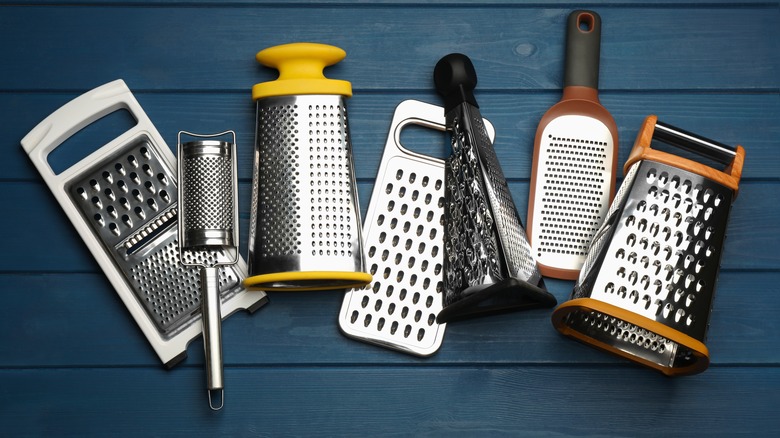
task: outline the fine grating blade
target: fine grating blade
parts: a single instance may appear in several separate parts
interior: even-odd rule
[[[556,118],[543,130],[537,163],[536,184],[532,189],[535,193],[535,207],[532,213],[530,239],[533,243],[536,259],[541,265],[570,270],[579,270],[583,263],[590,243],[605,217],[610,201],[610,182],[613,177],[613,164],[616,147],[609,129],[600,121],[591,117],[569,115]]]

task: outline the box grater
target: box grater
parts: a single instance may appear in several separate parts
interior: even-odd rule
[[[649,116],[645,121],[624,169],[625,178],[594,241],[569,301],[558,307],[552,315],[553,325],[565,335],[671,375],[693,374],[705,370],[709,363],[709,353],[705,342],[731,205],[737,194],[745,153],[741,146],[733,148],[659,122],[655,116]],[[726,166],[723,172],[699,162],[651,148],[653,140],[681,148]]]
[[[256,84],[252,91],[257,107],[257,122],[249,244],[249,275],[244,284],[249,287],[267,290],[319,290],[361,287],[372,280],[366,272],[363,257],[361,224],[345,101],[352,93],[350,82],[325,78],[322,71],[325,67],[336,63],[346,56],[345,51],[333,46],[311,43],[292,43],[265,49],[257,54],[257,60],[264,65],[278,69],[280,73],[277,80]]]
[[[116,80],[83,94],[54,112],[33,129],[21,142],[25,150],[161,360],[169,368],[186,358],[186,345],[201,333],[199,269],[183,266],[179,259],[177,216],[178,197],[175,158],[135,98],[122,80]],[[121,109],[127,110],[137,122],[134,127],[94,151],[74,165],[58,174],[48,164],[48,155],[75,133],[108,114]],[[241,261],[237,266],[220,269],[220,294],[225,317],[238,309],[255,310],[267,302],[264,292],[248,293],[240,286],[245,274],[245,264]]]
[[[600,53],[601,19],[597,13],[590,11],[574,11],[568,17],[566,29],[566,51],[563,95],[560,101],[548,110],[541,120],[536,132],[530,188],[527,225],[528,235],[542,274],[549,277],[573,280],[577,278],[592,239],[603,220],[614,193],[617,167],[618,129],[613,117],[599,101],[598,92]]]
[[[339,317],[339,325],[343,333],[352,338],[419,356],[430,356],[441,347],[446,325],[435,320],[443,305],[443,294],[444,160],[409,151],[400,143],[401,133],[406,126],[415,125],[440,131],[445,131],[444,111],[442,107],[413,100],[407,100],[400,103],[395,110],[364,223],[366,262],[374,281],[368,287],[352,289],[345,294]],[[484,123],[490,139],[494,137],[493,126],[486,119]]]
[[[444,307],[438,316],[440,323],[492,313],[552,306],[556,304],[555,298],[546,290],[492,143],[487,135],[473,91],[477,83],[477,76],[473,65],[467,56],[455,53],[443,57],[434,68],[434,79],[437,91],[444,97],[446,128],[451,135],[452,154],[445,162]]]

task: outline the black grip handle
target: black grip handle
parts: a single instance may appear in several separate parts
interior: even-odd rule
[[[465,55],[458,53],[453,53],[445,56],[438,61],[434,69],[434,81],[437,92],[444,97],[445,114],[464,102],[478,107],[473,91],[477,84],[477,75],[471,60]]]
[[[601,24],[601,17],[593,11],[577,10],[570,14],[567,21],[567,30],[564,77],[564,86],[580,86],[598,89],[600,56]]]
[[[657,120],[653,134],[653,138],[668,144],[713,160],[720,163],[727,165],[731,163],[736,155],[736,149],[730,146],[689,132],[661,122]]]

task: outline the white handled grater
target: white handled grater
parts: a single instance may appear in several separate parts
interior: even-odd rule
[[[364,223],[366,262],[374,280],[368,287],[350,290],[345,294],[339,317],[339,325],[344,334],[356,339],[419,356],[428,356],[440,349],[446,325],[438,323],[436,319],[443,306],[442,285],[443,266],[444,160],[412,152],[400,143],[401,132],[407,126],[416,125],[440,131],[445,131],[444,108],[413,100],[400,102],[395,111]],[[493,126],[485,119],[484,123],[490,137],[494,138]]]
[[[123,80],[117,80],[87,92],[64,105],[41,122],[20,142],[70,220],[163,363],[170,368],[185,358],[187,344],[202,333],[201,324],[198,268],[182,266],[179,258],[177,216],[178,202],[176,164],[174,156]],[[62,172],[56,174],[47,161],[50,153],[75,133],[105,116],[124,108],[137,120],[135,126],[102,146]],[[256,310],[268,301],[262,292],[246,292],[241,285],[247,268],[242,259],[237,265],[220,269],[219,278],[223,315],[227,316],[239,309]]]

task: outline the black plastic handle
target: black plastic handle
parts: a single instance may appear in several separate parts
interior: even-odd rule
[[[465,55],[458,53],[453,53],[445,56],[438,61],[434,69],[434,81],[437,92],[444,97],[445,114],[464,102],[478,107],[473,91],[477,84],[477,75],[471,60]]]
[[[567,22],[566,53],[564,75],[564,86],[580,86],[598,89],[600,56],[601,24],[601,17],[594,11],[578,10],[570,13]]]
[[[657,121],[653,133],[653,138],[668,144],[713,160],[720,163],[727,165],[731,163],[736,155],[736,150],[735,148],[664,123]]]

